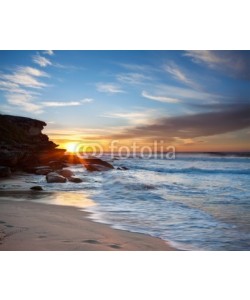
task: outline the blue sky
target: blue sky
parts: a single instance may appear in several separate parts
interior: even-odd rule
[[[175,145],[181,150],[193,151],[197,150],[208,151],[233,150],[245,151],[250,150],[249,144],[250,70],[250,51],[60,51],[0,51],[0,113],[19,115],[44,120],[48,125],[45,131],[50,137],[62,146],[66,141],[108,140],[115,138],[125,140],[138,139],[147,143],[156,138],[165,140]]]

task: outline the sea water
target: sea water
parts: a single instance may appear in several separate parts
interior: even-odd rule
[[[74,171],[77,177],[83,178],[83,182],[79,184],[68,182],[64,184],[50,184],[46,183],[44,176],[25,177],[27,184],[33,183],[42,185],[46,191],[74,191],[78,193],[83,191],[96,205],[86,208],[92,213],[91,217],[96,221],[108,224],[115,228],[148,234],[170,242],[175,247],[186,250],[250,250],[250,157],[210,155],[206,154],[177,154],[176,158],[172,160],[156,158],[151,159],[131,158],[122,159],[113,161],[114,166],[126,166],[130,170],[113,170],[105,172],[88,172],[80,165],[75,165],[69,168]]]

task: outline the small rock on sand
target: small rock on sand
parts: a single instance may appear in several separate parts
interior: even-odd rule
[[[32,190],[37,191],[41,191],[44,189],[40,186],[34,186],[30,188]]]

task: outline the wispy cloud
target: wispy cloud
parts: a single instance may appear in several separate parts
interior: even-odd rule
[[[43,54],[53,56],[51,55],[55,55],[54,54],[53,50],[47,50],[43,51]]]
[[[76,101],[71,101],[67,102],[43,102],[43,106],[50,107],[57,107],[72,106],[77,106],[81,105],[81,103]]]
[[[97,85],[97,89],[99,92],[112,93],[110,94],[115,93],[123,93],[126,91],[122,90],[122,89],[119,85],[111,83],[98,83]]]
[[[41,104],[42,106],[49,107],[57,107],[74,106],[79,106],[83,104],[89,103],[93,101],[93,99],[87,98],[84,99],[79,101],[69,101],[65,102],[53,101],[46,101]]]
[[[141,84],[145,83],[145,81],[151,80],[151,77],[145,75],[140,73],[120,73],[122,74],[118,74],[116,77],[118,81],[127,84]]]
[[[6,97],[9,104],[16,106],[25,111],[30,112],[37,114],[39,114],[43,112],[42,106],[38,104],[31,102],[34,100],[32,96],[30,94],[26,93],[27,94],[21,94],[11,93],[6,96]]]
[[[184,73],[184,71],[180,69],[177,65],[172,62],[172,63],[164,65],[163,68],[165,71],[172,75],[172,77],[179,81],[180,82],[185,84],[194,88],[199,88],[198,84],[191,79],[188,75]]]
[[[154,90],[155,90],[159,93],[166,95],[171,98],[178,99],[181,101],[186,103],[195,101],[199,100],[199,101],[207,103],[207,102],[211,103],[215,103],[220,101],[221,100],[226,98],[222,96],[221,95],[209,93],[207,92],[199,91],[189,88],[180,87],[169,85],[161,85],[163,84],[154,86]]]
[[[219,52],[214,51],[202,50],[199,50],[195,51],[186,51],[185,56],[191,57],[193,61],[199,63],[204,63],[211,67],[214,67],[218,65],[219,64],[223,64],[227,63],[227,58],[220,55]]]
[[[5,94],[5,97],[9,105],[17,108],[24,111],[37,114],[42,113],[46,107],[56,107],[75,106],[79,106],[85,104],[90,103],[95,100],[91,98],[84,98],[80,100],[76,101],[43,101],[39,100],[40,96],[41,96],[40,91],[48,85],[42,81],[41,82],[41,78],[46,78],[51,77],[47,73],[38,69],[27,66],[18,66],[10,73],[4,74],[0,73],[0,90],[3,90]]]
[[[37,64],[41,67],[45,67],[53,64],[52,63],[48,58],[47,60],[47,58],[40,55],[41,54],[36,54],[38,55],[33,56],[33,62]]]
[[[149,92],[143,91],[142,94],[143,97],[148,99],[161,102],[166,103],[177,103],[181,101],[175,98],[168,97],[160,95],[154,95],[147,93]]]
[[[4,81],[0,80],[0,90],[7,91],[11,90],[9,89],[14,89],[18,88],[18,85],[12,82],[6,81]],[[1,74],[0,76],[1,78]]]
[[[82,103],[90,103],[94,101],[94,99],[90,98],[85,98],[79,101]]]
[[[136,72],[140,72],[151,71],[153,67],[145,65],[133,64],[124,63],[120,63],[119,65],[128,70],[130,70]]]
[[[31,88],[41,88],[46,86],[47,85],[43,82],[39,81],[38,77],[48,77],[48,74],[44,72],[34,68],[28,67],[19,66],[10,74],[0,74],[0,79],[4,80],[1,82],[1,86],[7,86],[14,88],[14,84],[16,88],[21,86]]]
[[[250,80],[250,57],[248,51],[214,51],[203,50],[199,51],[186,51],[184,55],[191,58],[193,62],[205,65],[210,68],[222,71],[225,74],[231,77],[237,77],[245,79]]]
[[[124,119],[130,124],[148,124],[149,116],[150,115],[146,112],[116,112],[112,113],[108,113],[103,115],[104,117],[111,118],[120,119]]]
[[[224,109],[220,111],[195,114],[171,117],[160,118],[152,124],[141,126],[136,126],[124,131],[120,134],[112,136],[113,139],[149,138],[150,139],[167,139],[170,141],[175,141],[176,139],[182,139],[187,140],[199,137],[211,136],[228,133],[250,127],[250,121],[249,117],[250,113],[250,104],[240,106],[235,106],[228,109],[226,105]]]
[[[24,111],[35,113],[35,114],[43,112],[43,106],[40,104],[35,102],[40,94],[39,93],[41,89],[47,86],[47,84],[40,80],[44,77],[49,77],[48,74],[38,69],[27,66],[18,66],[10,73],[0,74],[0,90],[3,90],[5,94],[5,97],[9,105],[13,107],[17,107]]]

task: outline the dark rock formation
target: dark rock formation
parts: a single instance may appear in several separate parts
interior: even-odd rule
[[[46,176],[48,182],[65,182],[67,178],[74,178],[70,181],[75,181],[80,180],[73,177],[74,174],[69,170],[61,170],[68,165],[66,164],[82,164],[89,171],[105,171],[115,169],[111,164],[96,157],[86,158],[82,158],[75,155],[65,155],[65,149],[56,149],[58,145],[49,140],[48,136],[41,132],[46,124],[45,122],[29,118],[5,115],[0,115],[0,166],[8,167],[14,171],[19,169],[29,173]],[[50,175],[52,171],[59,172],[52,175]],[[57,180],[55,176],[60,176]]]
[[[66,178],[54,172],[50,172],[52,173],[48,173],[46,176],[46,181],[49,183],[64,183],[66,182]]]
[[[50,161],[48,164],[50,168],[54,169],[52,170],[57,170],[61,169],[65,167],[67,167],[69,166],[65,163],[61,161]]]
[[[82,163],[88,171],[105,171],[110,170],[115,168],[109,163],[98,158],[92,158],[90,159],[84,159],[83,158]]]
[[[40,186],[34,186],[30,188],[32,190],[37,191],[41,191],[44,189]]]
[[[11,171],[9,167],[4,166],[0,166],[0,178],[9,177],[11,175]]]
[[[40,167],[36,167],[35,170],[35,174],[40,175],[46,175],[54,170],[52,169],[48,166],[42,166]]]
[[[60,170],[55,173],[57,173],[62,176],[66,178],[70,178],[70,177],[74,176],[74,174],[71,170],[65,169],[61,170]]]
[[[72,176],[74,177],[70,177],[69,176],[68,181],[76,183],[80,183],[84,181],[83,180],[79,178]]]
[[[0,165],[11,167],[13,169],[31,170],[29,168],[41,165],[47,165],[50,161],[57,160],[63,160],[63,157],[65,150],[61,149],[56,149],[57,145],[53,142],[49,140],[48,136],[41,132],[46,124],[45,122],[29,118],[6,115],[0,115]]]

